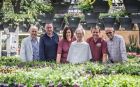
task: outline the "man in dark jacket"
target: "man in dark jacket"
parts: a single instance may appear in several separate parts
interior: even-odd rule
[[[40,38],[39,50],[39,54],[40,60],[52,61],[56,59],[57,51],[57,49],[59,38],[57,34],[53,32],[53,25],[51,24],[47,24],[45,25],[45,29],[46,33]]]

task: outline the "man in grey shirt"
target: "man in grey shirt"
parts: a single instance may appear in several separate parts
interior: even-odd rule
[[[38,28],[37,27],[32,25],[29,30],[30,35],[22,40],[20,54],[21,60],[22,62],[26,62],[35,60],[39,60],[39,37],[37,36],[38,32]]]
[[[115,32],[113,28],[109,27],[107,28],[105,28],[105,30],[106,34],[109,39],[107,42],[108,53],[108,57],[110,61],[110,62],[114,63],[123,62],[127,61],[127,56],[125,42],[122,36],[115,34]]]

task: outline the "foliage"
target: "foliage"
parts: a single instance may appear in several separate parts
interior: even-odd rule
[[[10,56],[12,57],[6,57],[4,56],[0,58],[0,65],[11,66],[15,66],[20,63],[20,62],[19,58],[12,56],[14,57]]]
[[[93,6],[91,5],[96,1],[94,0],[81,0],[81,2],[79,2],[78,6],[81,11],[84,12],[92,11],[93,10]]]
[[[80,0],[80,2],[78,4],[79,9],[83,12],[89,12],[94,11],[94,7],[93,4],[97,1],[95,0]],[[112,0],[108,0],[108,3],[111,8],[112,5]]]
[[[128,40],[129,38],[129,42],[126,46],[127,51],[130,52],[137,52],[138,46],[137,42],[138,38],[137,36],[133,35],[129,35]]]
[[[89,85],[95,87],[99,87],[97,86],[104,87],[112,87],[116,86],[121,87],[127,86],[134,87],[140,86],[139,82],[140,76],[140,59],[136,58],[135,62],[130,62],[123,64],[109,64],[101,65],[103,64],[89,62],[81,64],[74,64],[76,65],[70,64],[57,64],[54,62],[36,61],[23,63],[19,61],[20,60],[14,57],[13,59],[10,57],[2,57],[0,61],[1,66],[0,69],[0,83],[7,83],[11,85],[14,84],[18,83],[19,84],[23,84],[27,86],[28,87],[33,87],[33,85],[38,84],[39,84],[44,87],[48,87],[49,85],[58,86],[58,85],[67,86],[71,87],[77,84],[78,86],[83,87],[88,87]],[[10,65],[12,67],[7,67]]]
[[[52,6],[50,5],[52,4],[44,3],[36,3],[36,7],[38,12],[44,13],[48,13],[46,12],[50,13],[48,12],[53,13],[53,11],[54,11]]]
[[[131,15],[129,14],[124,10],[122,9],[112,12],[108,13],[101,13],[99,17],[99,18],[110,17],[108,16],[115,17],[118,21],[120,17],[123,17]]]

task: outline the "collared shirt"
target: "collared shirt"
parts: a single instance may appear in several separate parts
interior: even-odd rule
[[[32,46],[33,52],[33,60],[38,60],[39,58],[39,44],[37,38],[35,39],[31,39]]]
[[[57,51],[58,44],[59,38],[57,34],[55,33],[54,32],[52,37],[50,37],[46,34],[45,34],[40,38],[39,51],[39,56],[41,60],[52,61],[50,60],[55,60],[56,59]]]
[[[106,54],[107,52],[107,42],[101,38],[100,38],[95,42],[93,38],[94,37],[91,37],[87,39],[88,44],[89,43],[91,50],[93,61],[102,61],[103,54]]]
[[[84,41],[83,42],[79,42],[75,41],[73,42],[72,42],[70,47],[69,50],[67,60],[68,61],[71,63],[83,63],[91,59],[92,57],[90,47],[88,43]]]
[[[59,54],[61,54],[61,58],[60,62],[62,63],[66,63],[67,59],[68,52],[70,47],[71,43],[73,40],[70,41],[63,39],[58,43],[58,47],[57,52]]]
[[[118,35],[114,35],[113,39],[112,40],[108,40],[107,43],[107,44],[109,55],[108,55],[110,60],[114,62],[122,62],[127,60],[127,56],[125,42],[122,36]]]

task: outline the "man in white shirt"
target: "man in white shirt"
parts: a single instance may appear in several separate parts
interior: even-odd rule
[[[84,37],[85,33],[84,29],[82,27],[80,28],[79,28],[75,31],[76,35],[76,41],[72,42],[70,47],[69,50],[68,54],[67,61],[74,64],[77,63],[83,63],[91,59],[92,57],[90,47],[88,43],[84,41]]]

